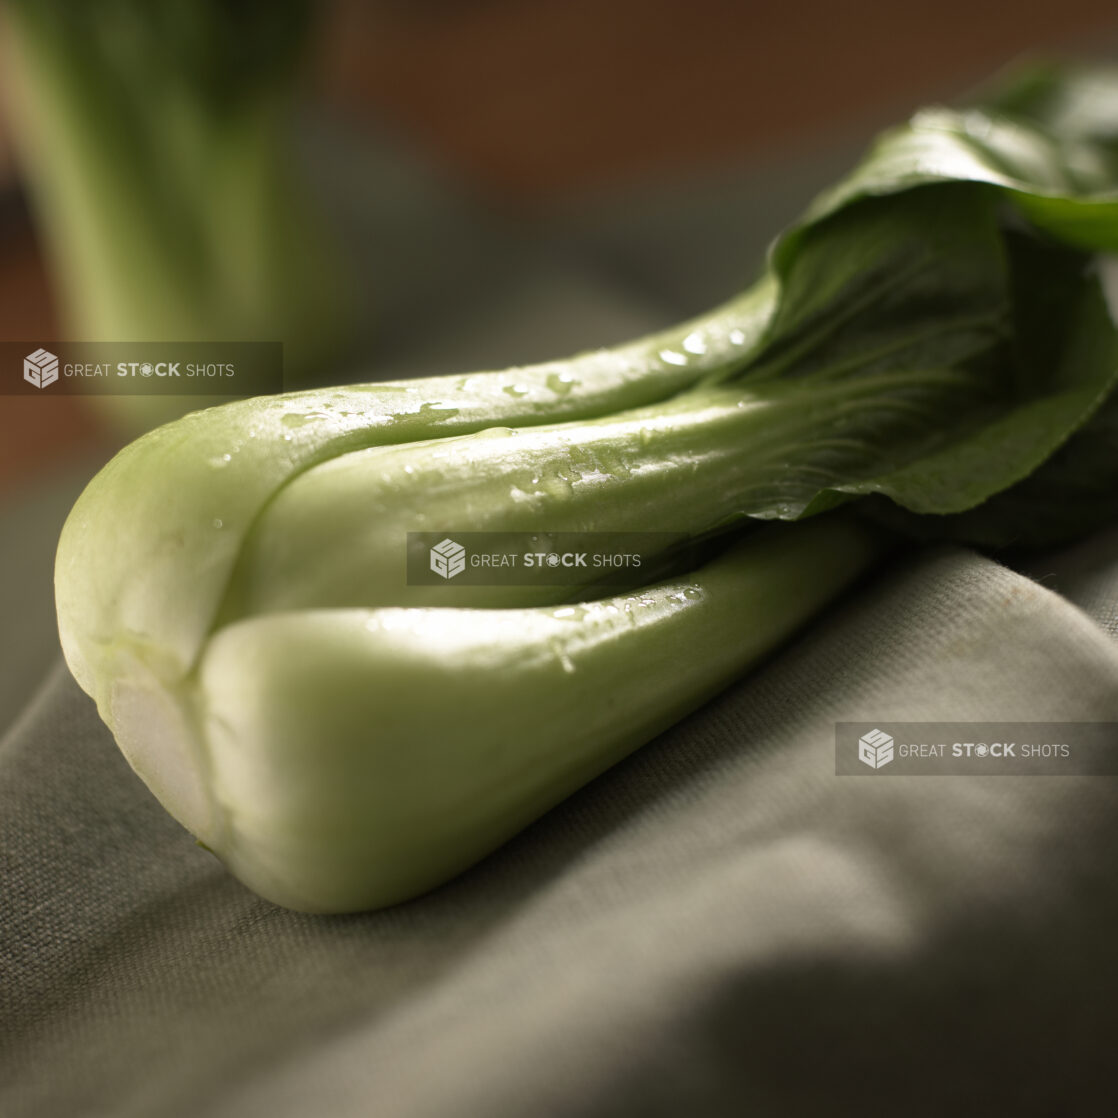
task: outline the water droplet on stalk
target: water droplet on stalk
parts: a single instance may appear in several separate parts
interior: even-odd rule
[[[549,374],[546,379],[547,387],[556,394],[562,396],[566,396],[577,383],[576,378],[569,372],[562,372]]]
[[[563,671],[568,674],[573,674],[576,670],[575,664],[560,643],[554,640],[549,642],[549,646],[551,650],[556,657]]]
[[[281,421],[286,427],[300,427],[315,420],[329,418],[328,413],[319,411],[306,413],[287,413],[282,416]]]
[[[459,413],[460,409],[449,403],[439,401],[425,403],[419,408],[419,413],[434,419],[439,419],[448,418]]]

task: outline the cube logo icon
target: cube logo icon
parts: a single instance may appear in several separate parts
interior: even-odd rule
[[[464,570],[466,565],[466,548],[449,538],[446,538],[430,549],[430,569],[442,577],[449,580]]]
[[[873,729],[858,740],[858,759],[871,768],[879,769],[894,759],[894,738],[879,729]]]
[[[24,359],[24,379],[42,390],[58,380],[58,358],[43,348],[39,348]]]

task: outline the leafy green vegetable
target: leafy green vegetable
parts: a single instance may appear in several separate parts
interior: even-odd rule
[[[120,453],[79,498],[60,540],[55,580],[64,653],[78,681],[94,698],[129,760],[169,809],[257,891],[291,907],[338,911],[396,902],[453,874],[723,685],[863,571],[886,546],[837,504],[900,523],[912,534],[998,542],[1060,538],[1110,517],[1118,337],[1101,279],[1118,236],[1111,141],[1089,129],[1054,129],[1053,89],[1043,98],[1016,93],[1017,113],[935,110],[886,135],[860,167],[775,244],[766,273],[752,290],[711,314],[632,345],[527,369],[308,392],[228,404],[153,431]],[[654,530],[679,541],[745,535],[701,570],[619,597],[593,603],[589,586],[569,588],[408,585],[403,565],[409,530]],[[1118,90],[1118,75],[1094,75],[1092,88]]]

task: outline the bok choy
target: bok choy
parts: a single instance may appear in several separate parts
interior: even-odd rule
[[[300,174],[293,142],[296,91],[312,20],[311,0],[193,0],[189,3],[125,0],[1,0],[4,89],[13,102],[12,125],[70,337],[85,341],[283,341],[287,374],[300,384],[334,355],[348,332],[350,313],[339,256]],[[167,397],[109,397],[107,404],[143,426],[182,414],[190,400]]]
[[[327,389],[242,401],[184,417],[135,441],[102,470],[76,504],[60,539],[55,576],[65,658],[136,770],[167,808],[249,886],[280,904],[311,911],[354,911],[408,899],[467,867],[575,789],[701,703],[794,631],[884,554],[896,531],[1003,545],[1054,542],[1116,515],[1118,338],[1107,295],[1111,252],[1118,249],[1118,145],[1097,100],[1118,97],[1118,75],[1103,71],[1043,71],[965,110],[931,109],[882,137],[866,159],[776,242],[759,283],[720,309],[652,338],[550,364],[473,375]],[[406,533],[428,529],[534,532],[650,530],[680,541],[713,541],[714,556],[697,567],[607,598],[593,587],[411,585],[404,576]]]

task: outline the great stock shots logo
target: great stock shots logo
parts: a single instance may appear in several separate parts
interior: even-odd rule
[[[59,376],[59,361],[56,356],[43,348],[39,348],[34,352],[26,356],[23,363],[23,379],[38,388],[43,389],[57,381]]]
[[[671,532],[623,532],[471,531],[454,525],[435,531],[408,532],[406,544],[407,584],[445,588],[452,579],[455,586],[560,586],[581,587],[592,597],[603,597],[607,589],[618,590],[657,582],[694,561],[697,549]]]
[[[858,757],[861,762],[874,769],[879,769],[893,760],[894,756],[894,738],[879,729],[874,729],[859,738],[858,745]]]
[[[445,579],[449,580],[463,571],[466,565],[466,549],[448,537],[430,549],[430,569]]]
[[[37,395],[48,387],[51,394],[88,395],[254,396],[283,391],[283,348],[280,342],[135,342],[55,340],[48,351],[34,340],[0,340],[0,395]]]
[[[838,776],[949,776],[1031,775],[1035,776],[1118,775],[1118,723],[1064,722],[974,722],[963,720],[935,722],[874,721],[835,723],[835,771]]]

